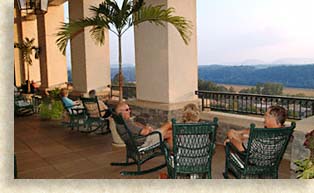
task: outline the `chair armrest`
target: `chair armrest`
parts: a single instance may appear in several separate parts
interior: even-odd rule
[[[134,139],[141,139],[146,138],[151,135],[159,135],[159,141],[162,142],[162,138],[161,133],[157,131],[154,131],[150,133],[149,134],[144,136],[145,135],[133,135]]]
[[[226,151],[227,149],[229,153],[230,151],[230,150],[234,153],[240,156],[241,159],[244,159],[246,157],[247,153],[247,152],[244,151],[244,152],[238,150],[231,142],[227,142],[226,145]]]
[[[156,131],[152,131],[152,132],[145,136],[147,137],[151,135],[159,135],[159,141],[162,142],[163,140],[162,141],[162,136],[160,132]]]

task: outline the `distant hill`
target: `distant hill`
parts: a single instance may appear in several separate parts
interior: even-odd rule
[[[257,83],[272,82],[282,83],[285,87],[306,88],[310,88],[314,89],[314,63],[309,65],[280,65],[265,67],[261,68],[260,66],[212,66],[199,66],[198,73],[199,71],[199,79],[212,81],[218,83],[232,84],[243,85],[256,85]]]
[[[304,88],[314,89],[314,64],[302,65],[277,65],[279,64],[273,66],[265,64],[260,65],[248,65],[236,66],[214,65],[203,65],[198,67],[198,73],[199,79],[204,80],[212,81],[216,83],[225,84],[248,85],[256,85],[257,83],[272,82],[282,83],[285,87]],[[127,81],[135,81],[135,66],[129,66],[123,67],[123,73]],[[118,72],[118,67],[111,67],[111,80]]]

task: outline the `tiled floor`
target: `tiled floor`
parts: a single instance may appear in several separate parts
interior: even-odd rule
[[[17,159],[18,177],[24,179],[32,178],[43,179],[61,179],[65,178],[78,179],[141,179],[158,178],[160,172],[166,172],[166,168],[153,173],[139,176],[121,176],[119,172],[125,170],[135,170],[134,166],[123,167],[110,165],[111,162],[124,161],[125,157],[125,152],[124,148],[119,148],[111,146],[111,134],[105,135],[84,134],[74,130],[73,131],[61,125],[60,121],[42,121],[35,115],[27,117],[15,117],[14,144],[14,149]],[[212,170],[212,174],[213,178],[218,179],[222,178],[222,172],[224,168],[224,151],[222,146],[218,145],[215,153],[213,157]],[[289,161],[283,160],[280,167],[279,178],[290,178],[289,165]],[[159,157],[144,164],[144,168],[149,168],[162,162],[163,158]]]

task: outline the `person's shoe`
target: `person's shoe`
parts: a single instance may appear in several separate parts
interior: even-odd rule
[[[168,179],[168,176],[166,172],[160,172],[159,175],[159,179]]]

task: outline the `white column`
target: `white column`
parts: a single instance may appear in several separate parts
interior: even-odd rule
[[[106,87],[109,84],[111,84],[110,74],[110,70],[109,39],[109,34],[106,30],[105,39],[105,45],[100,46],[96,44],[92,38],[87,27],[83,32],[74,37],[71,41],[71,51],[72,73],[72,77],[75,91],[81,92],[85,93],[92,89],[97,89]],[[90,16],[92,16],[89,9],[91,5],[97,6],[103,0],[77,0],[75,1],[69,1],[69,12],[70,20],[75,20]]]
[[[191,41],[186,46],[176,29],[171,24],[167,24],[166,27],[157,26],[149,23],[144,23],[135,28],[135,47],[136,73],[137,99],[146,101],[171,104],[195,100],[196,98],[194,92],[197,88],[198,73],[197,70],[197,60],[196,7],[196,0],[147,0],[145,4],[152,4],[156,5],[163,4],[167,7],[171,7],[175,8],[175,15],[183,16],[192,22],[193,26]]]

